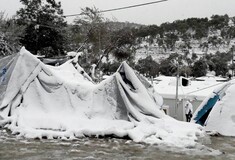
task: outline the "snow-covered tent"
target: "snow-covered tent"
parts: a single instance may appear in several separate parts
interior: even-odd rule
[[[209,96],[208,96],[198,108],[195,112],[193,116],[192,121],[203,126],[205,126],[206,131],[209,131],[213,133],[218,133],[225,136],[235,136],[235,106],[234,108],[235,102],[234,98],[235,92],[235,81],[233,80],[226,83],[222,86],[218,88]]]
[[[178,106],[176,106],[176,77],[162,76],[157,77],[154,82],[158,81],[156,82],[158,83],[153,83],[155,89],[163,98],[165,107],[167,111],[167,114],[179,120],[186,121],[185,110],[185,106],[187,101],[191,101],[189,102],[192,103],[193,107],[193,111],[195,111],[201,104],[205,98],[217,88],[223,85],[226,82],[208,81],[195,81],[182,77],[181,76],[179,80],[178,93]]]
[[[198,136],[203,136],[204,132],[200,125],[187,123],[178,121],[166,115],[161,111],[162,99],[154,90],[152,86],[142,77],[137,75],[125,62],[121,64],[117,72],[99,84],[94,84],[90,78],[73,58],[60,66],[55,67],[46,65],[23,48],[14,58],[7,58],[3,61],[0,61],[1,76],[0,89],[1,93],[0,100],[0,126],[10,129],[14,134],[28,138],[65,138],[72,139],[87,136],[98,136],[113,135],[119,137],[127,136],[136,142],[140,142],[164,144],[183,147],[195,145]]]

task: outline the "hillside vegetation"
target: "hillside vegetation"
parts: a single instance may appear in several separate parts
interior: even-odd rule
[[[160,64],[160,71],[166,75],[173,75],[176,71],[176,62],[172,61],[178,57],[178,60],[181,65],[181,71],[188,75],[199,76],[203,76],[209,71],[215,71],[216,75],[220,75],[225,76],[228,72],[229,69],[233,69],[233,61],[232,63],[235,41],[235,17],[230,17],[227,15],[215,15],[210,18],[212,19],[204,18],[191,18],[184,20],[178,20],[171,23],[164,23],[159,26],[155,25],[143,26],[135,31],[139,46],[136,53],[136,58],[141,59],[150,56]]]
[[[44,55],[47,57],[55,57],[65,55],[67,51],[83,52],[80,58],[80,62],[83,67],[89,71],[90,65],[94,63],[97,65],[97,69],[106,74],[114,73],[121,61],[126,60],[134,68],[146,76],[153,76],[154,77],[160,73],[166,75],[175,75],[179,64],[181,75],[198,77],[203,76],[212,71],[217,75],[226,76],[234,70],[233,56],[235,41],[235,17],[230,17],[227,15],[214,15],[209,18],[190,18],[183,20],[177,20],[171,23],[164,23],[160,25],[142,25],[126,22],[114,22],[104,18],[102,14],[100,14],[96,8],[86,8],[82,9],[82,13],[75,19],[73,24],[67,24],[63,16],[63,11],[60,3],[56,3],[55,0],[49,0],[38,1],[20,0],[25,7],[20,9],[14,17],[10,19],[6,19],[3,12],[0,15],[0,55],[3,56],[17,52],[21,46],[25,46],[28,50],[34,54]]]

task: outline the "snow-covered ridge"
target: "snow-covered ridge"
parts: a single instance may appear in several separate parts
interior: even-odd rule
[[[162,99],[148,82],[136,75],[134,71],[124,62],[119,68],[117,72],[99,84],[92,83],[87,76],[78,65],[75,67],[71,60],[58,67],[53,67],[45,65],[26,50],[23,47],[18,55],[4,67],[7,71],[1,77],[0,89],[1,93],[0,104],[0,126],[11,130],[13,134],[29,138],[51,138],[74,139],[86,136],[97,136],[114,135],[118,137],[122,137],[127,136],[135,142],[143,142],[153,144],[162,144],[179,147],[191,147],[196,145],[198,138],[205,135],[203,128],[198,125],[178,121],[164,114],[161,109]]]
[[[203,56],[205,54],[215,54],[216,52],[225,53],[229,52],[231,49],[235,44],[235,39],[223,38],[222,35],[221,30],[212,30],[212,29],[207,32],[209,32],[207,37],[204,37],[200,39],[197,39],[191,38],[186,41],[179,37],[181,36],[177,34],[175,35],[178,36],[178,40],[175,43],[174,48],[168,48],[166,43],[159,45],[159,41],[164,41],[164,38],[160,38],[159,34],[155,37],[148,37],[142,38],[139,44],[138,44],[135,56],[136,61],[140,60],[138,59],[143,59],[151,55],[155,61],[159,62],[161,59],[165,59],[166,58],[172,53],[185,54],[186,51],[188,51],[190,55],[194,53],[195,54],[199,57]],[[193,34],[193,31],[190,31],[190,34]]]

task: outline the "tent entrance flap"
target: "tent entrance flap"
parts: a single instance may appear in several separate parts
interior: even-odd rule
[[[195,120],[196,123],[202,125],[203,127],[209,114],[215,104],[219,99],[220,98],[218,94],[216,92],[214,96],[215,97],[210,98],[201,110],[199,111],[194,120]]]

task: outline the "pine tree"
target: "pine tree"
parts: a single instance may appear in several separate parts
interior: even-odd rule
[[[25,6],[18,11],[17,12],[17,22],[22,25],[26,25],[25,34],[21,39],[21,43],[30,51],[35,54],[45,54],[48,56],[58,55],[63,54],[63,47],[65,39],[64,30],[65,25],[66,27],[66,22],[64,21],[63,12],[61,8],[61,3],[54,0],[19,0]]]
[[[20,47],[20,41],[19,43],[20,38],[23,34],[24,27],[23,29],[23,27],[16,24],[15,20],[11,18],[9,19],[4,16],[4,12],[0,12],[0,56],[5,56],[16,53],[19,51]]]

